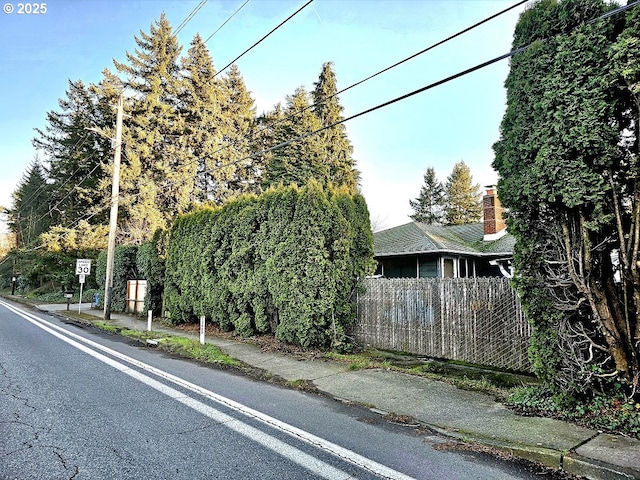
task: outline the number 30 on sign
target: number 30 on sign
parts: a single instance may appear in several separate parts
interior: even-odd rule
[[[75,270],[76,275],[86,275],[90,274],[91,270],[91,259],[77,259],[76,262],[76,272]]]

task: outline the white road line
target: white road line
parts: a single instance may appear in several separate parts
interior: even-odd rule
[[[353,477],[287,444],[202,403],[184,395],[180,392],[136,371],[69,338],[72,337],[83,343],[179,386],[259,421],[287,434],[332,454],[361,468],[384,478],[394,480],[414,480],[413,478],[326,440],[220,395],[171,374],[73,333],[0,300],[1,305],[39,327],[92,356],[188,406],[224,424],[241,434],[288,458],[302,466],[325,478],[336,479],[347,479]],[[331,472],[327,473],[327,467]]]

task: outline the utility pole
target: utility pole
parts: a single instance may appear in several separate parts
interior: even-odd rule
[[[108,241],[105,287],[104,310],[104,319],[109,321],[111,314],[111,308],[113,281],[113,274],[115,243],[117,224],[119,193],[119,183],[121,156],[122,136],[123,106],[123,96],[122,93],[119,99],[117,110],[116,131],[113,170],[110,222]]]

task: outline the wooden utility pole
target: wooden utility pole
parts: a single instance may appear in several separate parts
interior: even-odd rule
[[[105,287],[104,310],[104,319],[109,321],[111,314],[112,291],[113,285],[113,274],[115,243],[117,224],[119,193],[119,183],[121,156],[122,138],[123,102],[123,95],[121,94],[118,104],[117,111],[116,128],[115,147],[113,167],[112,192],[111,200],[110,221],[107,256]]]

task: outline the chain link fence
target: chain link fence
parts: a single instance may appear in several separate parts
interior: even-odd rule
[[[369,347],[406,352],[418,355],[466,362],[524,372],[530,371],[528,349],[531,330],[515,291],[506,278],[403,278],[366,278],[364,284],[366,291],[358,295],[357,303],[358,309],[357,321],[352,333],[358,343]]]

